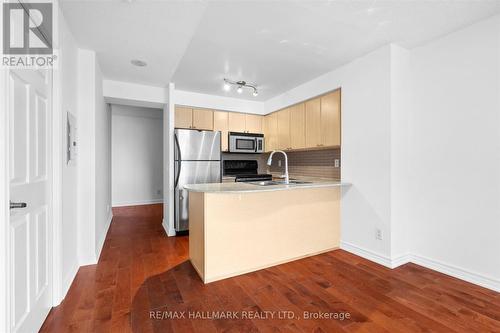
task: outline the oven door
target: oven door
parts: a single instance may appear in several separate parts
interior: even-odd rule
[[[231,135],[230,137],[229,150],[230,152],[237,153],[256,153],[257,151],[257,138],[252,136],[247,136]]]

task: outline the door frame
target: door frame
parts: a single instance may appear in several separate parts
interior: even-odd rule
[[[10,273],[8,269],[10,266],[9,254],[10,256],[9,217],[9,209],[8,205],[9,197],[9,158],[8,154],[9,140],[8,130],[9,126],[8,107],[8,94],[7,89],[8,85],[8,70],[1,68],[0,81],[0,101],[4,101],[0,107],[0,200],[0,222],[1,220],[0,241],[3,245],[0,254],[0,267],[2,267],[4,273],[0,275],[0,300],[2,300],[0,304],[0,331],[8,332],[10,328],[10,301],[9,297]]]
[[[8,87],[9,74],[10,70],[6,69],[0,69],[0,101],[4,101],[0,107],[0,162],[0,198],[0,242],[4,244],[0,252],[0,265],[4,273],[0,275],[0,300],[4,300],[0,304],[0,331],[9,332],[11,327],[10,290],[10,232],[9,228],[10,222],[10,208],[8,204],[10,195],[9,168],[10,159],[9,152],[9,114],[8,109],[10,101]],[[62,119],[59,100],[60,72],[53,68],[52,73],[51,102],[51,122],[52,130],[49,137],[52,154],[52,177],[50,205],[49,209],[52,220],[52,280],[52,306],[57,306],[63,300],[62,289],[62,261],[61,252],[62,248],[61,227],[62,205],[62,165],[63,161],[62,128]]]

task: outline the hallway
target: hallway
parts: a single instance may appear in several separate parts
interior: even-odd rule
[[[40,332],[127,332],[131,330],[129,324],[131,303],[134,295],[147,278],[165,271],[188,259],[188,237],[167,238],[161,225],[162,213],[162,204],[113,208],[114,217],[105,242],[98,264],[81,267],[64,301],[56,308],[51,311]]]

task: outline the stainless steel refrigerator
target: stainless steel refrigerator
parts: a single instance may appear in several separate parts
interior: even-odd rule
[[[175,181],[175,194],[174,198],[175,210],[175,228],[176,232],[188,230],[189,224],[189,217],[188,213],[189,209],[188,191],[182,187],[187,184],[216,183],[221,181],[221,133],[212,131],[204,131],[180,129],[176,129],[174,133],[175,149],[174,157],[175,157],[174,171]]]

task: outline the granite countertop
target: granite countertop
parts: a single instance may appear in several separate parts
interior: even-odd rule
[[[283,184],[264,186],[248,183],[239,182],[229,183],[218,183],[196,184],[190,184],[182,186],[187,190],[193,192],[216,193],[236,193],[259,192],[263,192],[285,190],[292,190],[316,188],[329,187],[335,187],[350,186],[350,184],[336,180],[314,180],[309,183],[301,184]],[[305,179],[299,179],[302,181],[309,181]]]

